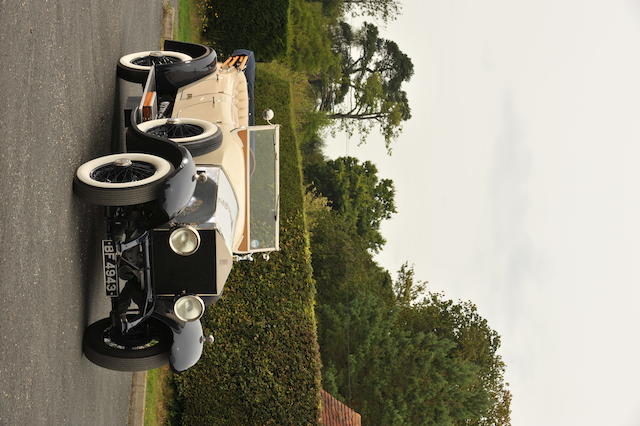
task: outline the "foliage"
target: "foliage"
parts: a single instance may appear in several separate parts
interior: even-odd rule
[[[181,423],[186,424],[315,424],[319,413],[320,366],[313,308],[315,290],[311,273],[307,234],[305,228],[299,154],[292,126],[290,107],[290,90],[288,82],[276,76],[260,65],[257,73],[256,90],[257,111],[264,109],[267,105],[275,111],[281,124],[280,142],[281,224],[281,251],[273,254],[269,262],[259,261],[236,264],[226,285],[224,295],[214,308],[208,309],[202,321],[206,331],[214,335],[217,343],[206,347],[201,360],[198,364],[175,378],[180,402],[183,407]]]
[[[402,264],[400,269],[397,274],[397,278],[393,285],[393,289],[396,302],[399,306],[406,307],[417,301],[425,292],[427,283],[416,280],[415,275],[414,266],[409,266],[408,261]]]
[[[400,13],[402,8],[398,0],[315,0],[322,3],[322,8],[325,15],[335,18],[345,15],[351,15],[352,17],[361,16],[366,16],[384,22],[395,20]]]
[[[367,161],[360,163],[355,157],[341,157],[337,159],[316,164],[305,170],[307,181],[313,185],[316,190],[330,201],[332,209],[338,211],[353,232],[363,238],[366,243],[367,248],[377,251],[381,248],[385,241],[379,231],[381,222],[396,212],[394,197],[395,191],[392,180],[386,179],[379,179],[377,175],[377,169],[373,163]]]
[[[311,232],[312,264],[318,292],[316,309],[318,321],[318,333],[322,357],[325,366],[323,373],[325,387],[333,382],[343,385],[349,383],[352,372],[349,368],[349,359],[352,349],[361,346],[362,340],[368,340],[367,333],[369,326],[373,327],[370,316],[366,311],[367,302],[372,302],[371,308],[386,309],[392,305],[393,295],[391,288],[391,279],[388,273],[373,262],[363,239],[353,233],[351,225],[337,212],[333,210],[316,212],[315,225]],[[345,386],[338,393],[332,392],[335,397],[350,397],[349,387]],[[373,315],[374,318],[386,317]]]
[[[368,258],[366,249],[349,239],[348,230],[340,224],[340,216],[333,211],[317,224],[312,239],[313,263],[318,289],[317,311],[319,340],[324,367],[323,378],[334,390],[334,395],[362,414],[364,423],[378,425],[432,425],[448,424],[507,425],[509,421],[511,395],[503,379],[504,365],[497,352],[501,339],[488,325],[471,302],[454,302],[437,293],[427,293],[424,300],[418,302],[415,296],[423,284],[414,279],[413,270],[405,264],[399,272],[399,282],[391,283],[387,275]],[[408,297],[394,297],[393,288],[402,290],[395,295]],[[333,232],[328,237],[321,230]]]
[[[240,4],[234,0],[199,0],[199,6],[203,19],[203,38],[213,45],[221,56],[228,56],[234,49],[243,48],[254,51],[257,61],[267,61],[277,58],[284,58],[287,51],[289,8],[289,0],[245,0]]]
[[[343,10],[353,16],[366,16],[379,19],[384,22],[395,20],[401,11],[401,6],[399,0],[341,0],[343,4]]]
[[[504,365],[497,351],[500,345],[500,337],[478,313],[472,302],[454,302],[445,298],[442,294],[425,292],[426,283],[416,280],[414,269],[406,263],[401,266],[395,281],[372,260],[366,240],[355,232],[347,217],[337,210],[315,209],[311,236],[312,264],[317,287],[316,315],[318,320],[318,336],[323,364],[323,385],[335,396],[363,415],[363,423],[378,425],[450,424],[509,425],[511,395],[503,379]]]
[[[470,302],[455,302],[448,300],[441,293],[429,293],[423,302],[403,308],[398,313],[398,323],[408,334],[408,338],[424,338],[428,342],[439,342],[448,349],[442,354],[431,360],[431,369],[426,371],[419,361],[403,368],[410,384],[429,389],[424,398],[425,406],[433,409],[413,416],[420,415],[425,420],[440,418],[454,424],[508,424],[511,395],[504,381],[504,364],[497,352],[500,345],[500,337],[479,314],[475,305]]]
[[[285,64],[277,62],[261,64],[262,69],[268,70],[269,73],[289,82],[291,95],[291,111],[293,115],[292,122],[295,128],[297,138],[301,145],[301,150],[304,150],[304,145],[300,142],[313,137],[322,131],[322,128],[327,125],[328,121],[325,114],[320,112],[314,111],[315,102],[312,90],[309,85],[305,74],[289,69]],[[276,120],[280,119],[276,116]]]
[[[315,228],[318,218],[322,213],[330,210],[328,199],[325,197],[315,194],[311,188],[307,185],[304,195],[304,209],[306,216],[306,222],[310,232]]]
[[[365,142],[369,133],[376,127],[384,137],[387,149],[390,149],[390,144],[400,134],[403,122],[412,117],[406,93],[402,88],[403,83],[410,80],[413,74],[413,64],[410,58],[400,50],[395,42],[381,38],[378,29],[375,25],[365,22],[361,29],[354,31],[349,24],[342,22],[333,27],[334,50],[338,53],[341,59],[339,79],[329,75],[323,75],[311,80],[319,95],[319,110],[328,112],[328,117],[338,121],[338,128],[351,135],[356,132],[360,133],[361,141]]]
[[[321,74],[336,76],[340,74],[339,56],[333,52],[331,36],[328,28],[332,22],[323,15],[321,6],[302,0],[291,0],[291,40],[289,44],[288,62],[293,70],[303,72],[310,75]]]

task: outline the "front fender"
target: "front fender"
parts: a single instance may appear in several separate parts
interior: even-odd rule
[[[164,181],[163,185],[159,187],[156,199],[149,203],[149,209],[156,209],[154,217],[158,219],[152,225],[157,226],[166,222],[176,216],[190,200],[195,189],[196,183],[194,176],[196,172],[196,167],[189,151],[175,142],[157,137],[139,130],[136,119],[138,108],[134,108],[131,114],[131,126],[128,127],[126,135],[126,146],[128,152],[141,152],[159,156],[167,160],[174,166],[174,170]]]
[[[173,336],[173,344],[171,348],[170,363],[173,369],[179,372],[184,371],[196,364],[200,358],[202,354],[204,337],[201,322],[199,320],[187,323],[180,329],[172,328]]]

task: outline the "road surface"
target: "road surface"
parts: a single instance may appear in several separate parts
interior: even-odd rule
[[[94,157],[108,153],[114,136],[118,135],[119,112],[115,113],[118,88],[115,72],[116,60],[125,53],[159,47],[162,7],[160,1],[56,0],[0,0],[0,56],[2,63],[0,82],[0,218],[0,254],[0,425],[125,425],[132,374],[107,371],[93,365],[81,353],[83,327],[108,313],[108,304],[100,278],[98,244],[103,228],[99,209],[85,205],[72,195],[72,178],[77,165]]]

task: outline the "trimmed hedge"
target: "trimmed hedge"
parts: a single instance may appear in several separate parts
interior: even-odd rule
[[[287,37],[289,13],[289,0],[245,0],[241,2],[234,0],[199,0],[200,11],[203,16],[203,37],[215,47],[219,54],[226,57],[235,49],[243,48],[253,50],[258,61],[268,61],[278,58],[284,58],[287,51]]]
[[[214,425],[219,424],[262,425],[266,424],[291,425],[316,424],[319,414],[320,362],[314,313],[315,288],[311,276],[310,255],[304,217],[300,156],[291,121],[291,94],[289,82],[270,72],[268,64],[259,64],[256,82],[256,111],[272,108],[280,125],[280,184],[281,198],[280,251],[272,254],[268,262],[259,257],[253,262],[241,262],[236,264],[226,285],[223,298],[212,308],[208,309],[203,319],[204,332],[211,332],[216,338],[214,345],[207,345],[199,364],[180,375],[174,375],[180,412],[176,422],[188,425]]]

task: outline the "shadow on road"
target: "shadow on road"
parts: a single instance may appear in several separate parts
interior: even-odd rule
[[[97,314],[95,307],[105,305],[108,300],[104,293],[103,278],[101,274],[102,268],[100,242],[105,236],[104,207],[88,204],[75,197],[72,208],[72,214],[77,217],[82,218],[78,232],[78,239],[79,243],[76,255],[80,262],[80,273],[82,282],[81,291],[84,307],[80,325],[83,330]],[[111,130],[111,152],[122,152],[124,148],[123,106],[124,102],[122,98],[122,82],[115,76],[115,90],[113,98],[113,110]]]
[[[82,298],[84,303],[81,328],[86,327],[96,314],[95,308],[106,305],[108,301],[104,293],[100,242],[105,236],[104,207],[87,204],[74,197],[72,215],[84,219],[79,221],[78,238],[79,243],[76,255],[80,262],[80,271],[83,284],[81,288]],[[115,76],[115,86],[111,132],[111,152],[123,152],[125,147],[124,110],[126,97],[140,94],[140,85],[125,82]]]

